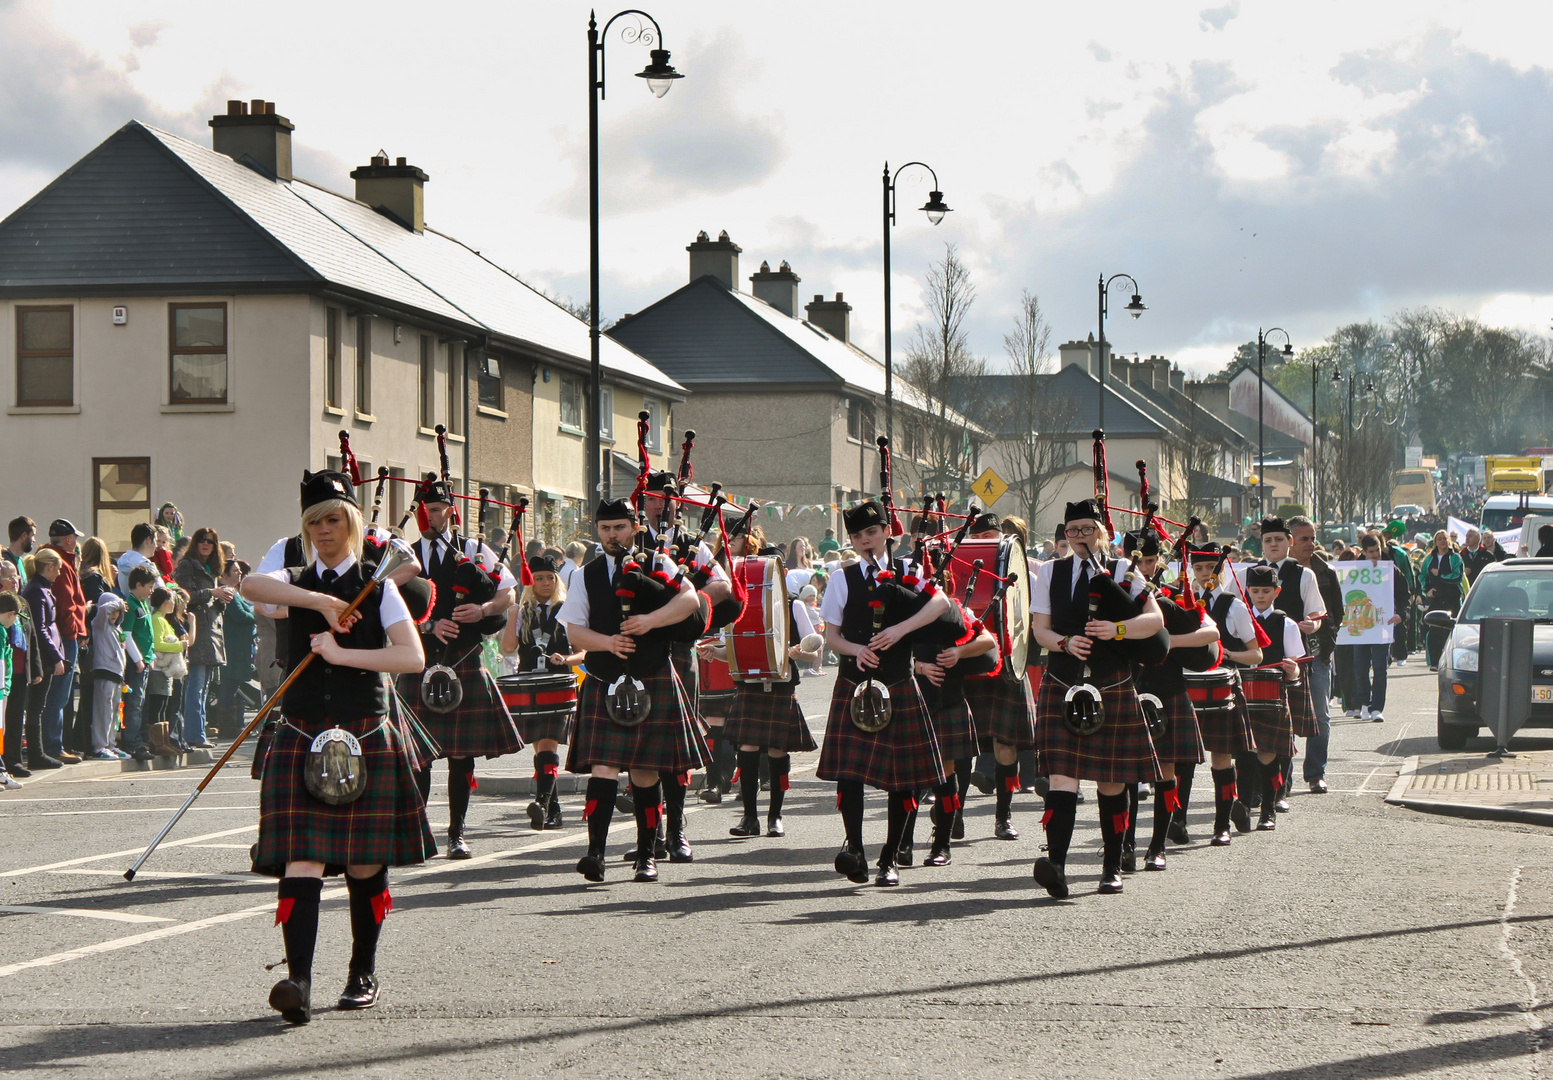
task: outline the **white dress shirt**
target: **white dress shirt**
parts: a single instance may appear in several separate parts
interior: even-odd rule
[[[581,627],[588,630],[591,609],[584,578],[587,572],[585,568],[576,575],[576,588],[570,588],[558,616],[559,622],[570,627]],[[664,553],[654,553],[655,567],[672,577],[679,569]],[[607,578],[613,581],[619,560],[615,557],[603,553],[594,561],[603,560],[606,565]]]
[[[401,622],[411,621],[411,615],[394,582],[385,578],[381,583],[382,594],[380,602],[380,623],[384,630]],[[354,555],[348,553],[343,560],[333,568],[337,575],[343,575],[353,567],[356,561]],[[287,568],[267,571],[262,575],[288,584],[292,583]],[[321,559],[315,559],[314,570],[321,576],[328,568]]]

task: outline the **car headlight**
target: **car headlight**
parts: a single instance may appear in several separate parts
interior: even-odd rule
[[[1476,650],[1464,648],[1452,648],[1451,667],[1456,671],[1477,672],[1479,668],[1478,654]]]

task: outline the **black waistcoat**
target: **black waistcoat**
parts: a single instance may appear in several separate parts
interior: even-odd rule
[[[1271,640],[1270,644],[1263,648],[1262,665],[1270,665],[1286,659],[1283,636],[1287,615],[1275,608],[1265,616],[1259,617],[1253,610],[1252,617],[1261,623]]]
[[[1305,618],[1305,607],[1301,589],[1304,567],[1291,557],[1278,567],[1278,575],[1280,591],[1274,602],[1275,609],[1284,613],[1297,623]]]
[[[1074,562],[1069,558],[1054,562],[1050,583],[1051,629],[1064,636],[1081,636],[1090,617],[1088,591],[1074,592]],[[1103,681],[1113,680],[1130,671],[1130,664],[1117,650],[1115,643],[1108,641],[1094,641],[1087,664],[1092,678]],[[1054,652],[1048,657],[1047,668],[1055,678],[1069,686],[1082,681],[1086,662],[1064,652]],[[1114,574],[1115,563],[1107,561],[1102,564],[1108,574]]]
[[[327,664],[321,657],[312,661],[285,693],[281,709],[287,717],[317,724],[327,721],[343,722],[385,716],[389,706],[382,673],[353,667]],[[375,588],[356,611],[360,617],[347,634],[335,635],[341,646],[347,649],[377,649],[385,647],[388,638],[380,620],[381,588]],[[309,608],[291,607],[288,612],[291,625],[288,669],[294,669],[311,651],[311,636],[329,629],[323,615]],[[292,573],[292,584],[310,591],[327,593],[350,602],[366,583],[359,562],[326,587],[313,565]]]
[[[299,570],[307,565],[301,535],[288,538],[285,542],[282,564],[283,568]],[[286,674],[291,670],[289,635],[289,618],[275,619],[276,656],[282,660]]]
[[[875,598],[875,591],[870,588],[861,563],[854,563],[844,569],[847,586],[847,600],[843,610],[841,633],[844,639],[855,644],[867,645],[876,632],[874,625],[874,608],[869,605]],[[879,654],[880,663],[877,668],[865,671],[859,668],[854,657],[841,657],[841,677],[855,682],[867,678],[873,678],[888,685],[894,685],[910,677],[912,670],[911,650],[908,643],[898,643],[896,646]],[[901,620],[887,603],[879,629],[885,629]],[[904,574],[904,563],[894,559],[890,567],[898,581]],[[879,589],[882,595],[889,590]]]
[[[424,624],[428,631],[438,620],[451,617],[451,611],[461,603],[454,591],[454,582],[456,563],[465,550],[464,540],[455,528],[446,547],[442,549],[440,561],[434,570],[429,566],[423,566],[420,576],[430,579],[435,587],[435,602],[430,616]],[[440,540],[429,544],[432,552],[431,558],[437,558]]]
[[[1242,652],[1248,649],[1250,644],[1232,635],[1228,628],[1228,619],[1235,597],[1225,591],[1217,596],[1209,607],[1209,613],[1220,630],[1221,641],[1226,651]]]
[[[546,611],[541,612],[537,603],[531,632],[520,634],[518,654],[520,669],[524,673],[536,671],[541,652],[534,635],[542,632],[549,635],[548,646],[544,651],[545,656],[557,652],[568,655],[571,651],[565,626],[558,621],[561,604],[552,602]],[[543,670],[553,672],[571,671],[569,667],[553,665],[546,659]]]
[[[669,648],[658,632],[636,637],[636,648],[629,661],[624,661],[610,652],[586,652],[585,667],[590,676],[610,683],[628,671],[637,676],[656,672],[669,664]],[[582,580],[589,602],[589,630],[608,636],[618,635],[623,619],[620,597],[616,595],[617,583],[608,576],[608,557],[600,556],[583,567]]]

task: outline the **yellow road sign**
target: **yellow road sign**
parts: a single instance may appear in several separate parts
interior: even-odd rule
[[[989,467],[973,482],[972,493],[976,500],[987,506],[994,504],[1008,489],[1008,484]]]

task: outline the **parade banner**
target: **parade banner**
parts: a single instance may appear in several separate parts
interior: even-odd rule
[[[1334,563],[1330,566],[1337,574],[1343,602],[1337,645],[1387,644],[1392,642],[1394,628],[1390,623],[1394,611],[1393,575],[1396,568],[1390,561],[1372,566],[1368,562],[1350,563]]]

